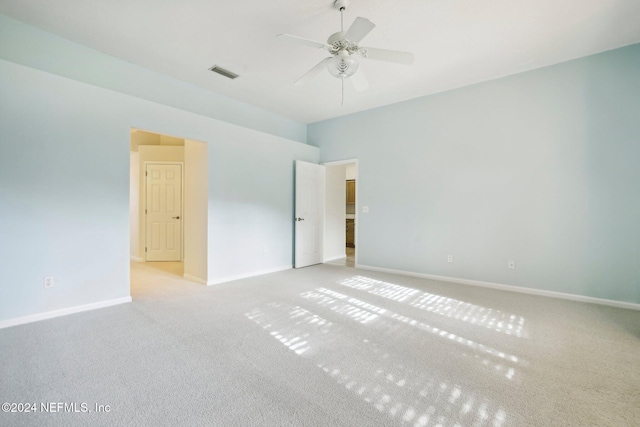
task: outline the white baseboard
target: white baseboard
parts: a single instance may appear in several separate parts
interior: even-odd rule
[[[565,293],[553,291],[543,290],[481,281],[426,274],[400,270],[389,269],[358,264],[356,267],[364,270],[376,271],[395,274],[422,278],[441,281],[457,283],[509,291],[540,296],[597,304],[621,308],[636,310],[640,310],[640,304],[619,301]]]
[[[346,258],[346,254],[342,255],[326,259],[323,260],[323,263],[330,262],[335,260],[344,259]]]
[[[63,316],[80,312],[92,310],[130,302],[133,301],[129,295],[128,297],[117,298],[84,305],[77,306],[51,311],[35,314],[27,316],[0,321],[0,329],[19,325],[53,318]]]
[[[206,285],[208,284],[207,281],[201,278],[187,274],[185,274],[187,273],[183,274],[183,278],[187,279],[187,280],[201,284]]]
[[[135,262],[145,262],[145,259],[140,257],[132,256],[131,255],[130,259]]]
[[[207,282],[207,285],[214,285],[228,282],[242,279],[252,277],[258,276],[285,270],[292,269],[292,265],[287,265],[283,266],[273,268],[257,271],[245,274],[223,277],[225,278],[214,279]]]

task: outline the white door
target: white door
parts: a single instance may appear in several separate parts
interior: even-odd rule
[[[295,182],[295,269],[323,262],[323,237],[324,215],[325,166],[300,161],[296,161]]]
[[[182,164],[146,164],[146,173],[146,261],[182,261],[182,237],[181,233],[182,209]]]

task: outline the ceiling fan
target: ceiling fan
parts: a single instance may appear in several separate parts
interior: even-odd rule
[[[280,34],[276,37],[310,47],[326,50],[332,55],[324,59],[295,82],[296,86],[304,84],[321,73],[326,66],[330,74],[342,80],[342,99],[344,104],[344,80],[348,79],[356,90],[363,91],[369,87],[368,82],[362,71],[358,72],[360,58],[372,59],[405,64],[411,64],[414,59],[412,53],[358,46],[360,41],[373,30],[376,25],[366,18],[358,17],[345,33],[344,29],[343,12],[349,4],[349,0],[334,0],[334,6],[341,12],[341,31],[334,33],[328,38],[327,43],[323,43],[287,34]]]

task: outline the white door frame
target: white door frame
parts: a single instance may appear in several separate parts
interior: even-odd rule
[[[321,163],[321,165],[326,166],[334,166],[350,164],[356,164],[356,196],[355,213],[355,217],[354,244],[356,249],[355,252],[355,259],[354,261],[355,267],[359,267],[358,259],[359,249],[358,251],[359,245],[358,239],[359,233],[358,231],[359,227],[359,220],[358,222],[359,214],[359,181],[358,177],[359,173],[359,159],[349,159],[345,160],[333,161]],[[325,222],[327,217],[326,206],[325,204]],[[345,220],[346,222],[346,215]],[[326,230],[326,223],[325,228]]]
[[[145,204],[139,209],[146,209],[147,197],[146,186],[147,188],[147,164],[166,165],[181,165],[181,189],[180,214],[181,220],[180,224],[181,232],[181,239],[180,262],[184,262],[184,187],[184,162],[172,161],[143,161],[143,170],[145,174],[144,184],[142,186],[143,199]],[[146,248],[148,247],[147,236],[147,217],[146,213],[143,217],[142,232],[144,233],[145,239],[144,237],[145,250],[143,258],[146,263]]]

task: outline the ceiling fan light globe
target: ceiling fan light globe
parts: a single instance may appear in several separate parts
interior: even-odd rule
[[[347,78],[354,74],[358,70],[359,64],[356,58],[351,56],[345,55],[337,55],[327,61],[327,67],[331,75],[337,78]]]

